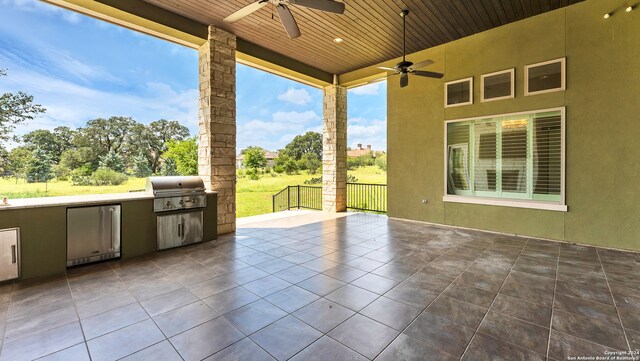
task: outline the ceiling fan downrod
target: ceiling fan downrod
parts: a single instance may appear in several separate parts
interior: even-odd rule
[[[403,20],[403,62],[407,61],[406,60],[406,18],[409,14],[409,10],[407,9],[403,9],[400,14]]]

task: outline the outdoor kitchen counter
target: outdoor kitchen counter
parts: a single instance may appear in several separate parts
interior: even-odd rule
[[[20,199],[9,199],[9,205],[0,207],[0,229],[20,228],[20,257],[21,279],[25,279],[63,274],[66,270],[66,226],[67,208],[97,205],[121,204],[121,258],[125,259],[156,252],[157,246],[156,228],[157,222],[153,207],[153,196],[143,192],[53,197]],[[217,192],[206,192],[207,206],[203,209],[204,227],[204,241],[217,239]]]
[[[147,199],[153,199],[153,196],[143,192],[132,192],[128,193],[98,194],[71,196],[43,197],[35,198],[9,199],[9,205],[4,205],[0,204],[0,211],[5,210],[27,208],[52,207],[61,206],[71,207],[80,206],[106,204],[116,202]]]

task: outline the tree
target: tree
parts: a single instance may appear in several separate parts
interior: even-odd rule
[[[319,133],[310,131],[302,135],[297,136],[288,144],[280,152],[296,160],[300,160],[304,154],[311,153],[316,155],[318,159],[322,158],[323,145],[322,142],[322,135]]]
[[[52,131],[41,129],[35,130],[22,136],[22,139],[26,147],[32,150],[39,148],[44,151],[47,155],[54,163],[59,164],[62,153],[72,147],[72,140],[74,135],[74,131],[67,127],[57,127]]]
[[[157,171],[162,154],[167,151],[167,144],[170,140],[179,141],[185,140],[189,135],[189,129],[176,121],[169,121],[161,118],[160,120],[152,122],[146,127],[147,129],[148,143],[149,149],[148,154],[150,155],[151,161],[150,166],[153,173]]]
[[[176,166],[177,173],[181,175],[198,175],[198,159],[196,138],[192,137],[182,141],[170,140],[167,143],[167,150],[163,155],[165,162],[170,160],[174,162]]]
[[[244,154],[243,159],[243,165],[247,168],[253,169],[255,173],[257,169],[266,167],[267,163],[267,160],[265,156],[265,150],[259,147],[251,146],[243,150]]]
[[[28,166],[30,163],[33,156],[32,151],[27,148],[22,146],[12,149],[8,156],[8,168],[7,170],[13,174],[17,182],[19,178],[25,178]]]
[[[76,143],[76,146],[83,147],[96,147],[100,150],[98,154],[105,154],[112,150],[117,153],[123,154],[127,153],[125,147],[129,145],[130,135],[132,134],[132,130],[138,123],[130,117],[113,116],[107,119],[101,118],[88,121],[86,127],[80,128]]]
[[[387,170],[387,155],[385,154],[383,154],[377,157],[375,162],[376,164],[381,170],[386,172]]]
[[[51,165],[51,161],[43,150],[37,148],[33,151],[33,155],[27,164],[26,173],[26,179],[28,183],[36,183],[47,182],[53,178],[53,175]]]
[[[125,169],[123,162],[122,156],[114,151],[115,150],[111,150],[100,158],[99,168],[105,168],[113,170],[119,173],[123,173]]]
[[[312,153],[305,153],[299,162],[302,163],[302,164],[309,174],[316,174],[318,171],[322,166],[321,160],[318,158],[316,154]]]
[[[6,176],[9,171],[10,164],[8,159],[9,153],[5,148],[0,145],[0,176]]]
[[[28,120],[32,120],[37,115],[45,112],[47,110],[39,105],[33,103],[33,96],[27,94],[19,91],[15,93],[5,93],[0,96],[0,142],[8,140],[16,125]],[[0,77],[7,75],[6,70],[0,68]]]
[[[98,168],[99,158],[95,155],[96,153],[94,149],[89,147],[81,147],[79,148],[75,148],[69,149],[62,153],[59,165],[63,167],[67,168],[67,170],[74,170],[81,167],[88,169],[90,173],[94,171]]]
[[[258,146],[250,146],[246,148],[241,150],[240,155],[245,155],[245,153],[251,150],[256,149],[258,149],[264,153],[267,151],[263,148]]]
[[[147,177],[151,175],[152,171],[148,163],[148,159],[146,155],[142,153],[140,153],[134,157],[133,162],[133,175],[138,178]]]
[[[177,170],[177,166],[175,160],[171,158],[166,158],[162,164],[161,169],[161,174],[164,176],[172,176],[179,175]]]
[[[280,152],[278,157],[276,160],[276,168],[283,170],[286,174],[290,175],[297,172],[298,170],[298,166],[296,161],[287,155]]]

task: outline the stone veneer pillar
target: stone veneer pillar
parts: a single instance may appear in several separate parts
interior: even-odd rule
[[[347,92],[345,87],[334,85],[323,88],[323,160],[322,195],[323,211],[334,212],[341,212],[346,211],[347,188],[346,184],[347,180]]]
[[[198,147],[198,171],[208,190],[218,191],[217,218],[217,230],[218,234],[234,232],[236,228],[236,169],[235,165],[236,149],[236,39],[235,35],[215,27],[209,26],[208,41],[199,48],[199,124]]]

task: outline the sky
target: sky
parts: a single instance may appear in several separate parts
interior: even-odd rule
[[[113,116],[129,116],[144,124],[160,119],[175,120],[188,127],[192,135],[197,134],[198,92],[197,51],[189,48],[88,17],[35,0],[0,0],[0,68],[7,69],[8,76],[0,78],[0,93],[22,91],[34,96],[34,102],[48,109],[45,114],[15,130],[18,135],[37,129],[52,129],[58,126],[82,127],[88,120]],[[281,149],[296,135],[309,131],[322,131],[322,90],[312,87],[237,63],[237,149],[241,150],[253,144],[269,150]],[[348,90],[348,146],[355,147],[357,143],[370,144],[377,150],[386,150],[386,82],[382,82]]]

